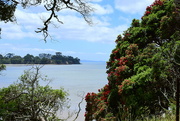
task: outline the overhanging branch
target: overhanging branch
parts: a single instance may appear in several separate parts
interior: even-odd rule
[[[92,8],[87,4],[89,3],[83,2],[80,0],[74,0],[74,3],[69,0],[52,0],[51,3],[46,3],[44,6],[46,10],[51,12],[50,15],[46,21],[44,21],[44,27],[40,28],[37,28],[38,30],[34,32],[39,33],[43,33],[45,43],[46,41],[47,43],[47,39],[48,37],[52,38],[51,37],[48,31],[49,24],[50,24],[52,19],[55,18],[59,23],[63,24],[63,22],[59,20],[58,15],[54,12],[58,11],[57,12],[63,9],[70,9],[77,12],[78,13],[80,13],[86,22],[90,25],[92,25],[93,24],[91,19],[90,18],[90,12],[94,11],[93,10],[93,8]],[[51,6],[53,7],[50,7]]]

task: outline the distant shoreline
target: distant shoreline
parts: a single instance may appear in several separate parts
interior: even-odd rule
[[[39,56],[34,56],[30,54],[28,54],[23,57],[19,56],[20,55],[16,55],[13,53],[9,53],[5,55],[4,56],[0,54],[0,63],[3,64],[44,64],[42,65],[47,64],[58,64],[56,65],[64,64],[62,65],[71,64],[80,64],[80,59],[77,57],[75,58],[71,56],[66,56],[61,54],[63,53],[60,52],[56,52],[55,55],[48,54],[44,53],[40,53]]]
[[[16,66],[14,65],[21,66],[26,66],[39,65],[81,65],[81,63],[77,64],[5,64],[3,65],[10,66]]]

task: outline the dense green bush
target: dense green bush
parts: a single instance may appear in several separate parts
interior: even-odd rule
[[[60,113],[65,109],[69,108],[68,101],[68,97],[67,99],[68,94],[63,88],[57,89],[53,89],[49,86],[48,85],[50,80],[45,77],[42,76],[40,72],[40,67],[32,67],[32,68],[26,71],[24,71],[24,74],[20,77],[18,81],[5,88],[1,88],[0,91],[0,121],[61,121]],[[40,81],[46,81],[43,83],[47,83],[47,85],[46,86],[42,86],[40,85]]]

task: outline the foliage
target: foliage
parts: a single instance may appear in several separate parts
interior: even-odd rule
[[[32,55],[28,54],[23,57],[16,55],[12,53],[9,53],[4,56],[0,55],[0,64],[80,64],[80,59],[76,57],[77,58],[75,58],[71,56],[65,56],[61,54],[60,55],[56,54],[56,55],[47,54],[43,53],[38,55],[40,56],[35,56],[35,57]]]
[[[0,21],[3,21],[5,22],[12,21],[10,22],[15,21],[14,13],[17,5],[17,2],[10,0],[1,0],[0,3]]]
[[[53,19],[58,20],[56,21],[62,24],[64,23],[59,19],[59,18],[57,13],[63,11],[61,10],[68,9],[74,11],[80,14],[88,24],[92,24],[92,19],[91,21],[90,15],[93,10],[93,9],[90,4],[85,0],[1,0],[0,3],[0,21],[8,22],[11,21],[11,22],[16,20],[14,14],[15,11],[17,6],[20,5],[25,9],[26,8],[33,6],[43,6],[47,12],[48,11],[50,13],[48,18],[47,19],[42,21],[44,26],[41,28],[37,28],[36,33],[43,33],[45,43],[47,40],[48,35],[49,37],[48,29],[49,31],[49,24],[53,23],[52,20]]]
[[[180,43],[177,47],[177,48],[174,55],[175,62],[179,65],[180,65]]]
[[[178,47],[180,35],[178,31],[180,26],[179,22],[176,18],[178,15],[178,9],[174,4],[173,0],[156,0],[152,5],[148,6],[144,14],[140,20],[133,19],[131,26],[123,34],[118,36],[116,42],[117,44],[111,55],[109,60],[107,63],[108,84],[101,89],[99,89],[99,93],[88,93],[86,96],[86,102],[87,102],[85,115],[86,121],[91,121],[94,119],[98,121],[107,120],[115,121],[130,120],[138,120],[143,119],[151,115],[160,115],[167,110],[170,105],[175,105],[176,79],[180,74],[179,71],[179,66],[175,65],[174,57],[179,58],[175,52],[180,52],[173,47]]]
[[[0,91],[0,120],[7,121],[16,121],[14,120],[23,121],[28,120],[35,121],[39,121],[43,120],[50,121],[55,121],[62,120],[57,117],[57,112],[60,112],[59,113],[65,109],[63,108],[68,108],[68,100],[67,96],[68,94],[63,88],[57,89],[53,89],[47,85],[46,86],[42,86],[40,85],[40,81],[44,81],[48,83],[49,83],[50,80],[45,77],[42,77],[42,76],[39,71],[41,67],[33,67],[29,70],[23,72],[25,73],[21,76],[17,82],[11,85],[6,88],[1,88]]]
[[[174,115],[170,112],[166,112],[168,113],[164,113],[163,116],[155,116],[147,117],[143,120],[148,121],[175,121],[176,120],[175,115]],[[140,121],[142,120],[137,120]]]
[[[6,66],[4,64],[0,64],[0,72],[6,69]],[[1,72],[0,74],[1,76]]]

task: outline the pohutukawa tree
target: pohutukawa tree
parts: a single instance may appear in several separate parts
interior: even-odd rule
[[[96,120],[99,121],[104,121],[109,120],[114,121],[131,120],[142,119],[151,115],[160,115],[167,110],[170,106],[175,104],[176,80],[179,73],[179,67],[174,62],[174,55],[176,48],[180,43],[180,30],[179,32],[180,22],[175,19],[179,15],[178,13],[180,10],[175,5],[173,0],[156,0],[153,4],[147,7],[145,12],[141,19],[142,20],[133,19],[131,25],[123,34],[118,36],[116,42],[116,46],[114,50],[113,49],[109,60],[107,63],[108,84],[101,89],[99,89],[99,93],[88,93],[86,96],[86,100],[87,104],[86,107],[85,120],[88,121]]]
[[[49,17],[45,20],[43,21],[44,25],[42,28],[36,28],[38,29],[34,32],[41,33],[43,33],[44,37],[45,42],[46,41],[48,36],[49,36],[48,29],[49,24],[52,23],[52,19],[55,18],[59,23],[63,24],[63,22],[59,19],[58,14],[58,12],[63,11],[61,10],[67,9],[75,11],[80,14],[81,14],[84,19],[88,24],[92,24],[92,21],[90,16],[93,9],[87,1],[88,0],[1,0],[0,3],[0,21],[9,22],[15,21],[16,19],[14,15],[14,13],[17,7],[17,5],[20,5],[25,9],[32,6],[38,6],[43,5],[47,12],[48,10],[50,13]]]

